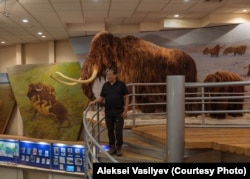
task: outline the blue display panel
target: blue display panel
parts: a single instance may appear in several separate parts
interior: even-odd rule
[[[69,172],[84,172],[84,159],[85,161],[84,154],[84,150],[85,152],[84,146],[80,145],[67,145],[58,143],[56,144],[52,144],[52,155],[51,153],[52,161],[52,169],[59,170],[61,170]]]
[[[35,167],[64,171],[69,172],[75,172],[84,173],[85,155],[85,149],[84,145],[71,145],[60,143],[37,142],[31,141],[24,141],[8,139],[0,139],[0,162],[8,162],[16,164],[20,164]],[[106,152],[109,148],[109,146],[105,145],[101,145]]]
[[[22,141],[20,141],[19,146],[19,159],[18,163],[26,165],[44,168],[51,168],[51,145],[50,143],[40,142]]]
[[[19,143],[19,141],[17,140],[4,139],[0,139],[0,161],[7,162],[16,163],[18,159]]]

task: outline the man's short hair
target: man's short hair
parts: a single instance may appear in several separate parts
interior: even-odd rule
[[[105,72],[107,73],[108,71],[112,71],[116,76],[117,72],[117,68],[115,67],[108,67]]]

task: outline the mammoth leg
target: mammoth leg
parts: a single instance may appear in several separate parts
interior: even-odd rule
[[[229,103],[232,105],[230,105],[228,110],[243,110],[243,105],[244,99],[229,99]],[[231,91],[239,93],[239,94],[232,95],[235,96],[235,95],[241,97],[245,94],[243,94],[245,90],[243,86],[234,86],[236,87],[231,87]],[[243,113],[239,112],[240,113],[235,112],[237,113],[229,113],[229,115],[235,117],[239,117],[243,116]]]
[[[211,105],[211,109],[214,111],[219,110],[223,110],[227,109],[227,104],[221,103],[219,103],[223,101],[215,100],[213,100],[217,103],[212,103]],[[226,117],[226,113],[212,113],[211,112],[210,117],[218,119],[225,119]]]
[[[243,108],[243,102],[242,104],[243,100],[241,99],[237,100],[235,100],[231,102],[230,101],[231,105],[229,110],[242,110]],[[243,113],[229,113],[228,115],[232,116],[233,117],[242,117],[243,115]]]

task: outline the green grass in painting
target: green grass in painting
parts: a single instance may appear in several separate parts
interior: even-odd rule
[[[77,79],[79,78],[81,69],[78,61],[73,63],[51,64],[27,65],[15,66],[9,69],[8,68],[8,73],[17,103],[21,114],[24,125],[24,135],[28,137],[51,139],[63,140],[67,140],[72,141],[77,140],[78,135],[82,125],[83,111],[86,107],[88,101],[86,96],[84,95],[80,85],[74,86],[67,86],[59,83],[50,78],[50,74],[56,71],[59,71],[67,75]],[[56,91],[56,99],[66,107],[68,112],[68,118],[71,126],[67,127],[69,121],[56,121],[53,117],[49,116],[46,117],[38,113],[35,113],[27,96],[28,89],[30,83],[37,83],[39,82],[48,85],[52,85]]]

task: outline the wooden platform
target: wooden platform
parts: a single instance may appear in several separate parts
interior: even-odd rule
[[[186,127],[185,129],[184,136],[185,148],[194,149],[201,149],[205,148],[217,150],[225,152],[235,153],[234,154],[250,156],[250,128],[226,127],[227,128],[218,127],[214,128],[210,127],[196,127],[192,128]],[[138,127],[132,129],[133,133],[135,133],[164,144],[166,143],[167,132],[166,125],[151,125]]]

